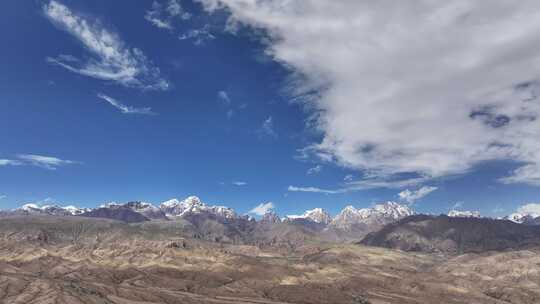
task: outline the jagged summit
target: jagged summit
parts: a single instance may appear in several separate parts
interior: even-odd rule
[[[414,211],[408,207],[394,202],[389,202],[382,204],[378,204],[371,208],[366,208],[358,209],[351,205],[347,206],[331,221],[330,225],[337,228],[346,229],[357,224],[362,224],[381,223],[399,220],[400,219],[414,214]]]
[[[12,211],[16,213],[31,214],[42,214],[62,216],[65,215],[78,215],[83,213],[89,210],[88,208],[80,208],[73,206],[68,206],[64,207],[57,205],[46,205],[40,206],[34,203],[28,203]]]
[[[533,213],[513,213],[509,215],[502,218],[503,219],[511,221],[515,223],[521,224],[532,225],[540,225],[540,215]]]
[[[267,224],[271,224],[278,223],[282,222],[282,221],[278,215],[272,210],[270,210],[263,215],[261,219],[261,222]]]
[[[223,206],[209,206],[202,202],[200,198],[196,196],[190,196],[185,199],[181,201],[175,198],[164,202],[160,204],[160,208],[165,212],[167,216],[176,217],[180,217],[189,214],[199,213],[206,212],[214,214],[221,217],[230,218],[234,218],[237,216],[235,211],[233,209]]]
[[[332,220],[332,218],[328,212],[321,208],[316,208],[314,209],[305,211],[304,214],[300,215],[288,215],[286,216],[286,220],[306,219],[321,224],[325,224],[325,225],[329,224]]]

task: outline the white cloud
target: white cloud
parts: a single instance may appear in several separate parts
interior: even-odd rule
[[[321,165],[315,165],[317,166],[308,169],[306,173],[308,175],[313,175],[317,174],[321,172],[323,168]]]
[[[21,162],[16,160],[6,159],[0,159],[0,166],[14,166],[21,165]]]
[[[193,40],[193,42],[196,46],[200,46],[205,44],[208,41],[213,40],[217,37],[211,33],[209,25],[205,25],[205,26],[199,29],[192,29],[179,36],[179,40]]]
[[[295,192],[306,192],[330,194],[336,194],[353,192],[370,189],[377,188],[395,188],[397,189],[409,186],[415,186],[421,184],[427,180],[424,178],[412,178],[396,180],[384,179],[377,177],[368,177],[362,180],[354,181],[346,181],[343,186],[335,189],[325,189],[316,187],[308,186],[301,187],[292,185],[288,187],[288,191]]]
[[[536,216],[540,216],[540,204],[538,203],[529,203],[519,207],[517,210],[518,213]]]
[[[345,176],[343,180],[346,182],[350,182],[353,181],[354,177],[352,174],[349,174]]]
[[[293,71],[296,77],[292,83],[296,95],[314,91],[318,94],[305,94],[304,103],[316,113],[314,126],[323,136],[323,140],[310,146],[313,153],[325,160],[335,162],[347,168],[376,171],[381,176],[393,176],[405,173],[415,173],[427,179],[465,173],[482,161],[508,159],[526,164],[501,181],[507,183],[525,183],[540,185],[540,103],[536,96],[540,86],[540,39],[537,34],[540,30],[540,2],[534,0],[512,1],[505,0],[483,1],[389,1],[350,0],[336,1],[301,0],[199,0],[209,12],[225,7],[231,14],[227,27],[234,30],[241,24],[266,31],[271,39],[258,35],[267,45],[266,54]]]
[[[252,209],[247,213],[250,213],[255,214],[261,216],[274,209],[274,205],[272,202],[268,202],[266,203],[262,203]]]
[[[43,6],[44,14],[53,24],[66,31],[79,40],[93,57],[82,63],[79,59],[72,56],[68,58],[63,54],[55,58],[47,58],[48,62],[62,67],[72,72],[93,78],[115,82],[128,87],[147,89],[165,90],[169,88],[169,82],[161,77],[159,69],[148,60],[141,50],[135,48],[129,49],[117,34],[104,27],[100,22],[87,19],[75,13],[63,4],[53,0]]]
[[[412,191],[408,189],[401,191],[398,195],[400,199],[410,204],[414,203],[418,200],[424,197],[434,191],[438,189],[437,187],[429,186],[424,186],[416,190]]]
[[[238,186],[246,186],[247,184],[247,182],[240,181],[239,181],[232,182],[233,185]]]
[[[270,137],[277,137],[277,134],[274,129],[274,125],[272,116],[269,116],[268,118],[264,120],[259,131],[260,134],[263,135]]]
[[[230,119],[234,116],[235,112],[234,110],[230,109],[226,112],[226,115],[229,120]]]
[[[190,13],[185,11],[182,7],[179,0],[169,0],[166,10],[170,16],[177,16],[184,20],[189,20],[192,16]]]
[[[8,196],[5,195],[0,195],[0,200],[4,199]]]
[[[50,170],[55,170],[59,167],[72,164],[76,164],[79,162],[69,160],[65,160],[54,157],[31,154],[21,154],[16,156],[21,160],[21,164],[26,165],[31,165],[43,168]]]
[[[316,193],[333,194],[344,193],[349,191],[346,189],[340,189],[334,190],[324,189],[316,187],[302,187],[292,186],[292,185],[288,187],[288,191],[291,192],[307,192]]]
[[[102,99],[104,100],[125,114],[137,114],[150,115],[154,115],[157,114],[153,112],[150,107],[142,108],[136,108],[129,106],[125,105],[113,98],[103,94],[98,94],[97,97]]]
[[[497,205],[492,211],[492,213],[499,214],[504,212],[506,210],[499,205]]]
[[[178,0],[169,0],[166,4],[162,4],[155,0],[152,4],[152,8],[145,13],[145,19],[151,23],[158,28],[172,30],[173,28],[172,22],[173,24],[174,19],[178,17],[183,20],[189,20],[192,16],[190,13],[185,11]]]
[[[458,210],[462,208],[464,204],[464,202],[463,201],[459,201],[455,203],[454,204],[451,209],[454,210]]]
[[[231,100],[228,94],[225,90],[220,90],[217,95],[219,100],[225,105],[227,105],[227,106],[231,104]]]

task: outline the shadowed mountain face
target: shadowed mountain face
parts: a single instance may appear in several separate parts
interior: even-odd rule
[[[99,218],[112,219],[122,221],[128,223],[132,223],[148,221],[149,219],[140,213],[135,211],[130,208],[122,206],[120,206],[113,208],[101,208],[93,209],[79,216],[84,217],[88,217]]]
[[[458,217],[415,215],[386,226],[380,230],[369,234],[362,240],[360,244],[398,249],[407,251],[438,252],[457,254],[472,252],[482,252],[496,250],[522,249],[540,245],[540,227],[517,224],[510,221],[481,218],[462,218]]]
[[[359,245],[322,244],[306,237],[296,251],[285,252],[276,247],[239,245],[207,241],[191,237],[194,225],[183,218],[173,221],[148,221],[130,224],[105,219],[73,217],[33,216],[3,217],[0,221],[0,303],[35,304],[172,304],[180,303],[197,304],[215,303],[220,304],[276,304],[281,303],[332,304],[431,304],[435,303],[456,304],[470,303],[481,304],[535,304],[540,297],[540,252],[531,250],[483,254],[467,254],[456,257],[405,252]],[[304,226],[291,231],[290,226],[281,224],[254,227],[281,240],[298,238],[299,245],[305,234],[297,234]],[[206,219],[200,218],[192,222],[203,225]]]

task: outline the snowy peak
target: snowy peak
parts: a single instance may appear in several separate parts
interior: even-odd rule
[[[16,212],[21,212],[25,214],[44,214],[61,216],[70,215],[78,215],[91,210],[86,208],[78,208],[74,206],[69,206],[63,207],[56,205],[46,205],[40,206],[33,203],[29,203],[24,205],[19,208],[14,210]]]
[[[518,213],[514,213],[504,217],[503,219],[512,221],[512,222],[520,224],[540,224],[540,215],[532,213],[530,214]]]
[[[288,215],[287,214],[286,219],[290,220],[301,219],[305,219],[310,220],[317,223],[324,224],[326,225],[330,223],[332,219],[331,217],[324,209],[320,208],[316,208],[314,209],[305,211],[303,215]]]
[[[179,217],[184,216],[190,214],[194,214],[203,212],[207,212],[215,215],[220,217],[229,218],[236,218],[237,216],[236,212],[232,209],[224,206],[208,206],[204,203],[196,196],[190,196],[182,201],[176,199],[172,199],[167,201],[160,204],[160,208],[167,216],[172,217]]]
[[[470,218],[480,218],[481,216],[479,211],[466,211],[452,210],[448,212],[447,216],[451,217]]]
[[[30,212],[34,211],[38,212],[41,211],[41,207],[38,206],[38,205],[31,203],[27,203],[20,207],[19,210],[27,211]]]
[[[350,205],[346,207],[331,221],[330,225],[331,225],[337,228],[346,229],[357,224],[363,224],[384,223],[396,221],[400,219],[414,214],[414,211],[408,207],[394,202],[388,202],[383,204],[378,204],[371,208],[366,208],[358,209]]]
[[[63,207],[63,208],[72,215],[78,215],[82,214],[91,210],[92,209],[86,208],[81,208],[71,205]]]
[[[392,218],[395,220],[397,220],[414,214],[414,212],[407,206],[399,204],[395,202],[389,202],[382,204],[378,204],[372,209],[371,213],[375,215],[385,217]]]

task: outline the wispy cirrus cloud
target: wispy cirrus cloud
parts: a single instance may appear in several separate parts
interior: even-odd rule
[[[198,46],[201,46],[205,44],[209,41],[213,40],[217,37],[211,32],[209,24],[208,26],[208,24],[198,29],[192,29],[180,35],[179,35],[178,39],[181,40],[192,40],[194,45]]]
[[[273,118],[274,117],[270,116],[268,118],[263,121],[259,130],[258,131],[259,135],[267,137],[276,138],[278,137],[278,135],[274,129],[274,123]]]
[[[235,181],[231,183],[234,185],[237,186],[245,186],[249,183],[242,181]]]
[[[485,1],[379,1],[375,4],[368,0],[322,1],[199,0],[210,13],[225,8],[230,14],[227,27],[234,29],[242,25],[256,30],[255,37],[264,41],[267,48],[264,52],[299,76],[290,84],[295,95],[304,96],[307,108],[314,111],[315,119],[309,127],[321,132],[322,140],[309,146],[314,156],[350,169],[375,171],[387,177],[408,173],[415,173],[428,179],[467,173],[481,162],[493,160],[513,160],[521,166],[499,181],[506,183],[524,183],[540,185],[540,104],[538,97],[540,87],[540,53],[534,51],[540,46],[538,13],[540,2],[533,0],[515,2],[503,0]],[[261,29],[268,35],[260,35]]]
[[[169,82],[161,76],[160,70],[151,63],[140,49],[127,47],[118,34],[105,27],[101,22],[87,18],[74,12],[66,6],[54,0],[42,6],[45,16],[57,27],[64,30],[80,41],[91,57],[83,61],[71,55],[60,55],[55,58],[51,57],[46,58],[48,62],[59,66],[78,74],[102,80],[111,81],[127,87],[132,87],[150,90],[165,90],[169,88]]]
[[[223,90],[220,90],[217,94],[218,100],[225,105],[228,106],[231,104],[231,100],[229,96],[227,91]]]
[[[322,165],[317,165],[313,167],[308,169],[306,173],[308,175],[315,175],[321,172],[323,168]]]
[[[292,186],[292,185],[288,187],[288,191],[291,192],[305,192],[316,193],[331,194],[335,194],[344,193],[349,191],[351,190],[345,189],[347,188],[333,190],[314,187],[308,186],[310,187],[302,187]]]
[[[17,160],[7,159],[0,159],[0,166],[15,166],[23,164],[21,162]]]
[[[378,176],[367,176],[363,179],[357,180],[353,180],[353,176],[346,176],[345,182],[341,186],[334,189],[328,189],[310,186],[294,186],[292,185],[288,187],[288,191],[293,192],[305,192],[329,194],[337,194],[353,192],[377,188],[383,188],[398,189],[411,186],[416,186],[427,181],[427,179],[423,177],[415,177],[400,179],[389,179]]]
[[[262,216],[275,208],[274,204],[272,202],[268,202],[266,203],[262,203],[258,205],[252,209],[247,213],[249,213],[257,215]]]
[[[150,107],[141,108],[137,108],[129,106],[123,104],[117,100],[109,96],[99,93],[97,97],[104,100],[111,105],[119,110],[120,110],[121,113],[126,114],[133,114],[152,115],[156,115],[156,113],[152,111]]]
[[[0,195],[0,200],[2,200],[8,197],[5,195]]]
[[[151,9],[147,11],[145,15],[145,19],[155,26],[162,29],[172,30],[174,29],[173,22],[176,19],[186,20],[190,19],[192,15],[184,10],[179,0],[171,0],[164,2],[153,1]]]
[[[31,154],[18,154],[17,157],[22,165],[30,165],[39,167],[50,170],[55,170],[59,167],[80,163],[80,162],[69,160],[64,160],[59,158],[48,156],[39,155]]]

